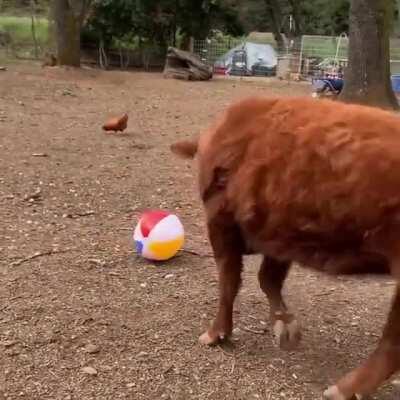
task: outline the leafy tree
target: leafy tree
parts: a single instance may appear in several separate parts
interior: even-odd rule
[[[100,39],[106,44],[110,44],[113,39],[124,39],[138,37],[143,41],[148,41],[165,48],[168,44],[175,44],[178,36],[182,37],[183,47],[187,46],[189,38],[193,36],[198,39],[205,38],[214,27],[233,34],[241,34],[242,30],[235,9],[228,7],[220,0],[205,0],[201,1],[191,0],[95,0],[92,13],[85,34]]]
[[[187,44],[190,37],[198,39],[204,39],[209,33],[211,29],[216,28],[231,34],[236,35],[242,34],[243,30],[241,26],[234,8],[225,5],[222,1],[216,0],[205,0],[201,1],[189,0],[179,0],[179,8],[177,8],[177,22],[179,30],[183,37],[183,48],[187,48]]]
[[[289,37],[297,37],[302,34],[338,35],[343,32],[347,32],[348,28],[348,22],[349,0],[239,0],[225,0],[224,3],[236,9],[240,16],[239,18],[246,33],[254,30],[275,32],[275,36],[279,33],[283,33]]]
[[[136,9],[136,0],[95,0],[92,5],[92,10],[88,22],[84,28],[83,37],[85,41],[91,41],[93,40],[102,42],[107,48],[111,43],[114,38],[121,39],[133,32],[139,33],[138,21],[140,20],[139,10]]]

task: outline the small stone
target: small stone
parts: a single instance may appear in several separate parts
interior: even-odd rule
[[[136,386],[136,384],[132,382],[133,383],[129,383],[125,386],[128,388],[132,388]]]
[[[88,344],[85,348],[85,352],[90,354],[94,354],[99,352],[100,350],[99,346],[98,346],[94,344]]]
[[[236,328],[233,329],[232,334],[235,335],[239,335],[241,331],[240,330],[240,329],[236,327]]]
[[[9,347],[16,345],[18,342],[14,340],[6,340],[8,341],[4,341],[1,343],[3,346],[8,348]]]
[[[141,282],[140,287],[145,288],[146,288],[147,284],[146,283],[142,283]]]
[[[5,352],[6,355],[10,357],[18,356],[21,353],[17,350],[9,350]]]
[[[32,153],[32,156],[35,157],[48,157],[48,154],[46,153]]]
[[[41,196],[41,189],[39,188],[37,188],[34,193],[25,195],[24,199],[25,201],[29,201],[33,199],[34,200],[38,200]]]
[[[142,358],[147,357],[148,355],[148,353],[143,351],[142,351],[138,353],[137,357]]]
[[[170,279],[174,277],[174,274],[168,274],[163,277],[166,279]]]
[[[97,370],[92,367],[88,367],[90,366],[82,368],[82,372],[84,372],[84,373],[92,376],[96,376],[97,374]]]
[[[334,339],[334,341],[337,343],[335,344],[340,344],[340,342],[341,342],[339,337],[336,336]]]
[[[396,282],[392,281],[388,282],[384,282],[383,285],[388,286],[392,286],[396,285]]]
[[[89,261],[88,262],[93,265],[103,267],[106,265],[106,262],[100,259],[96,259],[92,258],[87,260]]]

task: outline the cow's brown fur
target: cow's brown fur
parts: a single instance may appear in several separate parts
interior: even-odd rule
[[[399,282],[400,274],[400,142],[400,119],[391,113],[367,107],[307,98],[249,98],[231,106],[217,122],[197,139],[173,144],[172,151],[186,157],[198,156],[200,193],[205,206],[209,236],[219,270],[220,294],[218,313],[213,325],[200,339],[203,343],[212,344],[231,334],[233,302],[239,289],[243,253],[259,253],[265,255],[259,274],[260,286],[269,299],[275,336],[281,347],[297,344],[300,334],[295,318],[288,311],[280,292],[292,261],[332,274],[391,273]],[[375,390],[383,381],[400,368],[400,290],[398,285],[392,308],[379,347],[365,363],[345,376],[324,394],[330,400],[346,400],[357,394],[367,394]]]

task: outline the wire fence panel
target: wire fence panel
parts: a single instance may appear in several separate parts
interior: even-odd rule
[[[325,75],[336,76],[341,76],[348,64],[348,59],[349,39],[344,33],[340,36],[303,35],[301,39],[292,44],[287,50],[281,53],[277,52],[278,58],[278,64],[277,68],[278,74],[282,77],[289,77],[294,75],[298,77],[311,79]],[[194,41],[193,48],[193,52],[198,55],[201,60],[211,66],[215,66],[216,61],[223,56],[230,50],[246,42],[245,38],[238,39],[218,38],[219,39],[198,40]],[[391,70],[392,74],[400,73],[400,39],[393,38],[390,42]],[[269,42],[263,43],[272,45],[275,43]],[[285,71],[282,72],[284,66]]]
[[[244,40],[236,38],[223,38],[219,39],[194,40],[193,53],[195,54],[205,63],[211,66],[213,66],[216,61],[230,50],[244,42]]]
[[[301,43],[303,55],[304,57],[309,58],[317,57],[322,59],[329,58],[347,59],[348,49],[348,36],[344,35],[337,37],[330,36],[308,35],[303,35],[302,38]]]
[[[44,53],[47,46],[48,28],[48,20],[45,18],[33,16],[18,16],[0,15],[0,49],[10,57],[19,58],[34,58]]]

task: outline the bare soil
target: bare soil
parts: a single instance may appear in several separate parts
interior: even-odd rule
[[[310,92],[308,85],[266,80],[217,79],[199,83],[163,79],[160,74],[50,68],[20,64],[0,73],[0,399],[76,400],[157,399],[247,399],[319,399],[324,388],[357,364],[372,351],[378,340],[389,307],[394,285],[390,278],[332,278],[294,267],[285,289],[288,303],[298,316],[303,327],[303,341],[297,352],[283,352],[273,346],[268,318],[268,305],[256,281],[258,257],[247,258],[243,287],[235,308],[236,330],[231,344],[213,348],[202,348],[196,340],[215,315],[217,292],[215,267],[205,233],[201,204],[197,196],[195,165],[173,158],[168,145],[179,138],[189,137],[208,125],[211,119],[232,100],[251,94],[301,94]],[[186,250],[168,262],[156,265],[139,258],[133,252],[132,231],[142,209],[159,207],[177,212],[186,227]],[[130,118],[127,133],[112,135],[100,131],[106,117],[128,111]],[[396,399],[400,394],[394,378],[376,394],[379,399]]]

